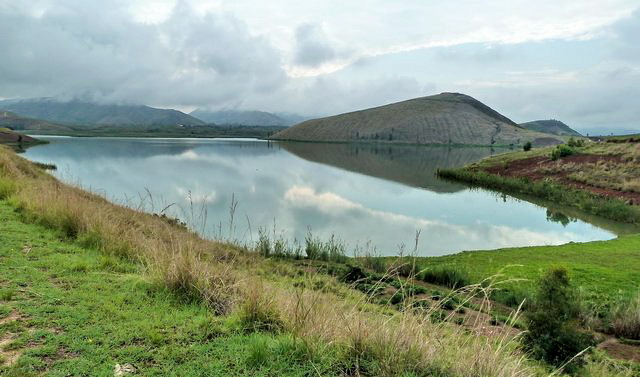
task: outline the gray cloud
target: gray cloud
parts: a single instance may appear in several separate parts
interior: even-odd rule
[[[325,34],[320,25],[310,23],[306,23],[301,25],[296,29],[295,36],[296,45],[294,62],[299,65],[310,67],[316,67],[337,57],[338,54],[330,44]]]
[[[0,42],[4,51],[0,64],[0,96],[9,97],[50,96],[82,96],[105,101],[140,102],[177,105],[198,105],[216,102],[236,102],[249,92],[258,93],[271,91],[283,84],[286,79],[278,51],[264,38],[251,35],[246,26],[234,16],[213,14],[198,15],[187,3],[178,3],[167,20],[155,26],[133,22],[123,2],[89,2],[74,0],[48,9],[39,17],[20,7],[8,5],[0,8]]]

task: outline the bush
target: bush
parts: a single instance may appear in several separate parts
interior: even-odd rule
[[[438,266],[426,270],[420,273],[417,278],[425,282],[445,286],[451,288],[459,288],[471,284],[468,274],[465,270],[455,266]]]
[[[528,324],[528,331],[523,338],[523,344],[525,348],[534,358],[542,360],[557,367],[567,364],[564,370],[569,373],[575,372],[584,361],[584,357],[577,357],[570,362],[569,361],[581,352],[594,344],[593,337],[578,330],[578,322],[580,311],[580,305],[576,291],[572,287],[566,270],[562,268],[557,268],[551,270],[540,279],[538,289],[532,303],[525,313],[525,318]]]
[[[523,150],[526,151],[530,151],[532,147],[532,143],[529,141],[527,141],[523,146]]]
[[[582,147],[585,145],[585,141],[582,139],[574,139],[572,136],[568,141],[567,143],[569,147]]]
[[[550,158],[555,161],[555,160],[575,154],[575,152],[574,148],[568,145],[562,144],[553,149],[550,155]]]

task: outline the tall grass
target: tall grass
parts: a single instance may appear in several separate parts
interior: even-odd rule
[[[471,284],[471,280],[467,271],[460,267],[454,266],[435,266],[421,272],[417,275],[417,279],[430,283],[445,286],[451,288],[460,288]]]
[[[626,338],[636,340],[640,340],[640,293],[636,295],[636,296],[620,305],[615,309],[612,318],[612,329],[615,335]]]
[[[511,339],[476,336],[446,322],[432,323],[426,312],[407,310],[382,315],[365,297],[354,292],[347,296],[329,291],[309,291],[263,277],[248,282],[247,276],[262,276],[258,271],[266,265],[263,257],[226,243],[203,240],[191,231],[171,224],[158,217],[110,203],[96,195],[62,184],[27,161],[0,147],[0,177],[14,187],[6,193],[6,198],[26,219],[60,231],[65,236],[99,249],[108,256],[132,259],[144,264],[154,280],[188,300],[197,300],[207,305],[218,315],[236,313],[241,322],[251,331],[286,331],[307,344],[319,341],[345,349],[342,374],[391,376],[402,375],[511,376],[537,376],[537,370],[530,365]],[[344,249],[335,238],[323,243],[311,236],[304,245],[307,256],[327,260],[344,260]],[[280,250],[271,242],[268,250]]]

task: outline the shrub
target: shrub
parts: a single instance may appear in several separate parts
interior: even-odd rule
[[[563,145],[559,145],[554,149],[553,149],[550,155],[550,158],[555,161],[555,160],[575,154],[575,152],[574,148],[568,145],[562,144]]]
[[[525,348],[534,358],[542,360],[559,368],[566,364],[565,371],[571,373],[575,372],[580,365],[584,363],[583,357],[575,357],[582,351],[593,345],[593,337],[578,330],[578,321],[580,309],[580,305],[576,291],[572,287],[566,270],[562,268],[556,268],[551,270],[539,280],[537,293],[525,314],[528,325],[528,331],[523,338],[523,344]]]
[[[527,141],[523,146],[523,150],[526,151],[530,151],[532,147],[532,143],[529,141]]]
[[[445,286],[451,288],[459,288],[470,284],[470,279],[467,272],[459,267],[455,266],[438,266],[425,270],[418,275],[418,279],[419,279],[425,282]]]
[[[613,314],[612,325],[612,329],[615,335],[626,338],[636,340],[640,340],[640,294],[635,296],[635,297],[616,308]]]
[[[567,143],[569,147],[582,147],[585,145],[585,141],[582,139],[576,139],[572,137],[568,140],[568,142]]]

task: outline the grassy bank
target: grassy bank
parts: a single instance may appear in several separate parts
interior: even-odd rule
[[[8,318],[24,315],[39,318],[39,311],[53,319],[43,319],[44,343],[33,343],[30,328],[14,320],[2,325],[4,333],[19,339],[2,345],[3,350],[21,349],[25,352],[5,371],[19,375],[25,371],[55,371],[54,375],[65,374],[54,368],[69,368],[70,361],[47,363],[51,355],[65,354],[85,360],[102,357],[100,367],[105,371],[114,367],[113,363],[132,363],[152,375],[179,363],[189,364],[193,375],[203,375],[197,360],[216,359],[216,349],[229,353],[220,356],[220,375],[246,374],[257,375],[291,374],[413,376],[533,376],[546,374],[548,369],[528,360],[518,346],[517,339],[486,336],[442,320],[432,321],[430,308],[398,311],[370,302],[368,296],[338,281],[335,277],[262,257],[257,253],[220,242],[206,241],[172,221],[111,204],[98,196],[62,184],[32,164],[5,149],[0,149],[0,199],[15,213],[13,218],[39,227],[27,232],[51,237],[37,241],[44,254],[31,261],[36,241],[15,241],[9,252],[12,269],[1,276],[9,291],[2,298]],[[53,324],[66,320],[58,316],[76,316],[54,308],[54,304],[85,307],[71,325],[59,331],[62,338],[69,330],[67,343],[56,336]],[[32,281],[43,281],[33,295],[20,291]],[[80,340],[98,343],[102,348],[81,348]],[[118,354],[121,344],[133,347],[123,354]],[[193,332],[202,339],[201,344],[188,337]],[[72,243],[75,251],[71,256],[64,251]],[[106,297],[102,308],[95,292]],[[202,323],[205,329],[194,329],[195,322]],[[165,318],[164,310],[178,312]],[[115,285],[116,289],[105,286],[103,280]],[[211,336],[206,336],[208,325],[213,328]],[[38,259],[53,258],[40,265]],[[105,308],[105,318],[97,313]],[[219,337],[218,332],[231,335]]]
[[[465,182],[471,185],[511,193],[528,195],[562,205],[571,206],[588,213],[617,221],[631,223],[640,223],[640,172],[638,165],[640,153],[636,143],[592,143],[586,144],[575,142],[573,146],[563,145],[556,147],[509,153],[487,158],[463,168],[438,170],[438,175],[442,178]]]
[[[25,224],[7,203],[0,201],[0,371],[0,375],[21,377],[41,375],[62,376],[112,376],[117,364],[134,366],[140,375],[208,376],[221,375],[275,375],[292,376],[337,373],[341,357],[339,349],[327,346],[307,360],[307,347],[286,334],[252,333],[242,331],[240,322],[235,318],[216,317],[202,304],[185,300],[148,277],[141,265],[63,240],[58,232],[33,224]]]

